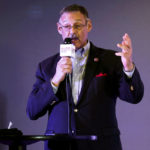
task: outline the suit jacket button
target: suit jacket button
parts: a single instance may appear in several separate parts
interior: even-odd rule
[[[134,88],[131,84],[130,89],[132,91],[134,91]]]
[[[74,132],[76,131],[72,130],[72,134],[76,133]]]
[[[74,112],[78,112],[78,111],[77,107],[75,110],[74,108]]]

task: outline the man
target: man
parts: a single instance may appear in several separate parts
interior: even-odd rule
[[[140,102],[143,96],[143,85],[136,67],[135,66],[132,59],[132,43],[128,34],[124,34],[122,43],[117,45],[123,51],[117,52],[96,47],[88,39],[88,34],[92,28],[92,23],[88,16],[87,10],[83,7],[79,5],[69,5],[61,11],[60,18],[57,24],[57,29],[63,40],[68,37],[72,39],[72,42],[75,47],[76,54],[76,58],[62,57],[62,58],[57,54],[41,62],[37,70],[36,76],[36,80],[29,98],[27,106],[27,113],[30,119],[34,120],[44,115],[48,112],[48,122],[46,132],[46,134],[68,133],[68,116],[67,97],[69,98],[71,105],[71,133],[77,135],[92,135],[94,134],[98,136],[98,140],[96,142],[84,141],[78,141],[72,145],[71,149],[80,150],[121,150],[121,144],[119,135],[120,133],[118,128],[115,109],[117,97],[125,101],[136,104],[136,103]],[[67,150],[70,148],[64,143],[47,142],[45,144],[45,149],[50,150],[54,150],[63,149]],[[66,75],[69,73],[71,89],[66,85]],[[67,89],[68,93],[66,96],[66,90]]]

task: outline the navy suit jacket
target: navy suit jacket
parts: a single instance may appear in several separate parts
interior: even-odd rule
[[[80,144],[76,149],[96,150],[121,150],[121,146],[119,137],[120,131],[119,132],[116,116],[116,103],[117,97],[123,100],[134,104],[139,103],[143,96],[144,87],[137,69],[136,67],[132,78],[128,78],[123,71],[123,68],[120,57],[115,56],[115,51],[102,49],[95,47],[91,42],[91,46],[86,67],[85,74],[81,91],[77,105],[74,105],[70,88],[68,88],[69,93],[69,97],[71,105],[71,127],[72,133],[79,135],[91,135],[95,134],[99,137],[103,139],[93,144],[89,144],[82,142]],[[66,79],[61,83],[56,94],[54,94],[50,81],[54,75],[56,70],[56,65],[60,58],[59,53],[41,62],[38,67],[36,74],[36,81],[34,85],[33,84],[33,89],[29,97],[27,107],[27,113],[30,119],[34,120],[44,115],[48,112],[48,121],[47,125],[46,134],[61,133],[67,133],[68,125],[68,117],[67,113],[68,111],[66,97]],[[47,142],[46,147],[54,147]]]

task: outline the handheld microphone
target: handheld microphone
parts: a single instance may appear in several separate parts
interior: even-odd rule
[[[63,43],[64,44],[60,44],[60,55],[61,57],[66,56],[75,58],[75,47],[72,43],[72,39],[70,38],[66,38]]]
[[[75,47],[72,43],[72,39],[70,38],[66,38],[63,43],[64,44],[60,44],[60,55],[61,57],[65,56],[75,58]],[[68,128],[68,134],[71,134],[71,107],[70,98],[69,89],[71,90],[70,93],[72,92],[69,79],[69,75],[67,72],[66,77],[66,90],[67,102],[68,114],[67,112],[68,118],[68,122],[67,120]]]

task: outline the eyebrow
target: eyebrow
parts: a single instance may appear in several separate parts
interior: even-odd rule
[[[81,22],[82,20],[83,19],[79,19],[75,20],[76,22],[75,23]],[[61,24],[61,22],[64,23],[68,23],[69,24],[66,20],[64,21],[58,22]],[[86,20],[85,21],[86,23]]]

